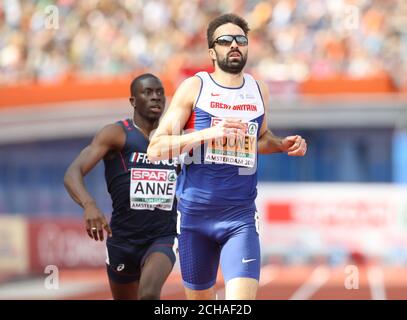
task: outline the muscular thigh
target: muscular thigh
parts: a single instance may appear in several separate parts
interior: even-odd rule
[[[179,254],[181,270],[183,281],[185,287],[194,290],[205,290],[210,288],[216,283],[216,279],[219,262],[220,250],[220,246],[217,241],[209,236],[208,228],[210,228],[206,219],[198,215],[188,215],[181,212],[181,226],[179,229]]]
[[[239,228],[229,235],[222,247],[220,261],[223,275],[226,282],[235,278],[251,278],[259,281],[261,260],[259,238],[255,225],[249,225]]]

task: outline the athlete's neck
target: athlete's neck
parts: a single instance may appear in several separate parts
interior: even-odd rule
[[[243,85],[244,78],[243,73],[243,71],[237,74],[228,73],[218,68],[217,67],[213,73],[211,73],[211,77],[219,84],[226,87],[239,87]]]
[[[133,124],[141,130],[144,135],[146,135],[146,137],[149,137],[151,132],[157,128],[158,126],[158,122],[160,121],[156,120],[154,121],[146,119],[142,117],[136,112],[135,112],[133,116]]]

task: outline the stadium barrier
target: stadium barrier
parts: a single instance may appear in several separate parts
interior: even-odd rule
[[[337,263],[345,263],[351,255],[357,253],[369,259],[378,259],[383,262],[394,263],[407,263],[407,199],[405,195],[407,191],[407,186],[384,184],[283,184],[261,183],[258,188],[257,208],[260,213],[262,246],[263,254],[267,256],[281,256],[299,262],[305,262],[314,257],[324,257],[328,262]]]
[[[0,107],[6,107],[61,102],[101,99],[127,98],[129,95],[129,85],[133,77],[128,75],[112,78],[106,78],[86,80],[82,79],[71,79],[53,83],[39,83],[4,86],[0,86]],[[355,79],[343,76],[339,76],[326,79],[319,79],[311,78],[302,83],[298,83],[298,94],[332,94],[355,93],[361,94],[365,93],[392,93],[398,91],[389,76],[384,74],[369,78]],[[174,79],[178,78],[164,74],[159,76],[163,83],[167,96],[171,97],[175,90],[176,82]],[[279,84],[274,82],[272,87],[270,87],[270,91],[275,93],[275,87]],[[192,72],[188,71],[185,76],[191,76]],[[140,72],[134,74],[137,76]]]
[[[19,216],[2,214],[0,217],[0,274],[9,274],[7,273],[15,274],[26,273],[29,268],[29,260],[28,256],[29,252],[27,227],[28,229],[27,221],[24,216]]]
[[[395,86],[391,78],[385,74],[374,76],[367,78],[353,78],[342,76],[337,76],[323,79],[311,78],[300,84],[299,91],[302,94],[345,94],[354,93],[358,94],[363,93],[371,93],[375,94],[380,93],[386,93],[397,92],[398,90]]]
[[[38,273],[43,273],[47,266],[54,265],[62,269],[74,269],[103,267],[106,259],[106,251],[104,242],[97,242],[90,239],[86,233],[82,219],[66,218],[30,218],[22,216],[8,215],[2,214],[0,217],[0,273],[15,274]]]

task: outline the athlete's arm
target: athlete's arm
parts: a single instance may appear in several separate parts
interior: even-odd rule
[[[244,126],[239,120],[225,120],[216,126],[202,130],[189,133],[181,134],[183,129],[191,114],[193,106],[199,94],[201,84],[201,80],[196,76],[184,80],[176,91],[168,108],[150,142],[147,152],[148,158],[152,161],[167,159],[177,156],[208,140],[234,135],[243,135],[244,130]]]
[[[293,136],[288,136],[284,138],[276,136],[268,129],[267,125],[268,121],[267,120],[269,101],[269,92],[267,87],[264,83],[259,81],[259,85],[263,99],[264,105],[265,110],[263,122],[259,132],[258,149],[258,153],[263,154],[267,154],[281,152],[286,152],[290,156],[301,156],[305,155],[307,149],[307,145],[305,140],[301,136],[297,135]]]
[[[92,141],[91,144],[84,148],[81,152],[68,168],[64,177],[64,184],[68,192],[74,201],[80,205],[84,210],[84,216],[86,224],[86,229],[89,236],[94,239],[103,241],[103,228],[111,237],[111,230],[103,214],[98,208],[94,199],[87,190],[83,178],[95,167],[97,163],[105,157],[108,153],[121,150],[125,142],[125,133],[119,125],[113,124],[105,127],[98,132]]]

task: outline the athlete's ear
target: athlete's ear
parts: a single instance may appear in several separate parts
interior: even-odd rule
[[[135,99],[133,96],[129,98],[129,100],[132,106],[135,107],[136,106],[135,103]]]
[[[216,54],[214,49],[212,48],[211,48],[207,51],[209,51],[209,54],[212,61],[216,60]]]

